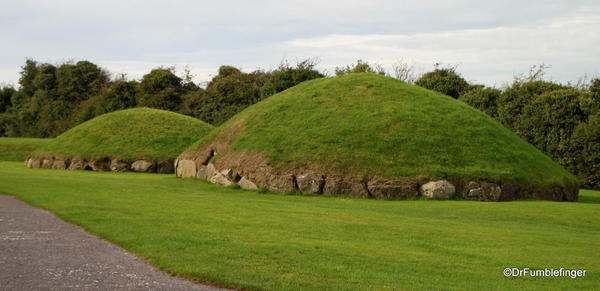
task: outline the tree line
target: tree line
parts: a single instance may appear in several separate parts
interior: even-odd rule
[[[37,62],[28,58],[21,69],[18,88],[7,86],[0,88],[0,136],[25,137],[54,137],[74,126],[99,115],[117,110],[142,106],[168,110],[194,117],[218,126],[245,108],[265,98],[305,81],[327,76],[315,69],[316,62],[312,60],[301,61],[293,65],[283,61],[275,70],[258,70],[248,73],[231,66],[221,66],[215,76],[203,88],[192,82],[192,75],[187,71],[179,77],[173,68],[155,68],[139,80],[128,80],[123,74],[112,78],[107,71],[88,61],[70,62],[56,65]],[[527,76],[517,76],[513,82],[500,89],[469,83],[452,67],[443,67],[436,65],[433,71],[420,75],[415,74],[414,67],[406,63],[398,63],[393,70],[394,77],[447,95],[462,101],[484,112],[548,155],[578,177],[584,187],[600,189],[600,79],[593,80],[587,84],[564,84],[543,80],[544,66],[536,66]],[[358,72],[368,72],[386,75],[384,67],[360,61],[334,70],[336,75]]]
[[[516,76],[513,82],[501,89],[487,87],[482,85],[469,84],[454,68],[438,68],[421,76],[414,84],[448,95],[462,101],[482,111],[495,119],[522,138],[549,156],[579,178],[584,187],[600,189],[600,79],[594,79],[590,83],[570,84],[564,85],[542,79],[545,65],[533,66],[531,72],[525,76]]]

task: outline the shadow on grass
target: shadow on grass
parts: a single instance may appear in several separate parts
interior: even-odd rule
[[[580,203],[598,204],[600,204],[600,197],[596,197],[582,196],[584,197],[580,197],[577,202]]]
[[[579,198],[577,202],[579,203],[600,204],[600,191],[590,190],[583,190],[583,188],[580,192]]]

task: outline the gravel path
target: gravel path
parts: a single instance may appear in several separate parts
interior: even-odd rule
[[[94,290],[220,290],[211,286],[200,285],[167,275],[155,269],[139,258],[114,245],[89,234],[79,227],[66,223],[47,211],[29,206],[9,196],[0,196],[0,290],[60,290],[71,289]]]

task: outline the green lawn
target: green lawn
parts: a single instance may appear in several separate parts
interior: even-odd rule
[[[31,155],[33,151],[47,144],[51,139],[37,138],[14,138],[0,137],[0,161],[24,161]]]
[[[487,203],[467,201],[433,201],[419,200],[395,201],[307,196],[285,196],[230,189],[193,179],[182,180],[170,175],[29,169],[17,162],[0,162],[0,192],[15,196],[32,205],[50,210],[66,221],[82,226],[88,231],[117,244],[139,255],[158,268],[181,277],[233,287],[252,289],[369,290],[400,289],[594,289],[600,285],[600,191],[581,191],[581,202],[519,201],[515,202]],[[586,269],[588,276],[581,278],[506,278],[501,274],[504,267],[513,267]]]

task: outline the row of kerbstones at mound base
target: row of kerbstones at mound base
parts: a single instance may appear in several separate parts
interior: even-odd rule
[[[243,189],[266,189],[275,193],[300,192],[304,194],[320,194],[334,196],[343,196],[382,199],[399,199],[413,198],[423,196],[435,199],[444,199],[461,198],[469,200],[490,201],[506,201],[527,198],[562,201],[577,201],[577,185],[573,185],[572,190],[557,186],[545,189],[535,188],[509,183],[496,183],[484,180],[457,178],[426,178],[420,179],[404,178],[390,179],[376,178],[368,180],[349,177],[328,177],[316,173],[294,174],[275,174],[269,173],[258,175],[256,173],[245,176],[233,169],[219,169],[212,163],[198,163],[193,160],[182,159],[175,161],[176,175],[183,178],[193,178],[204,179],[211,183],[227,186],[236,183]]]
[[[150,173],[159,173],[170,174],[174,173],[174,167],[173,160],[170,159],[159,161],[151,159],[135,159],[131,160],[104,158],[92,160],[73,158],[62,159],[64,158],[47,157],[49,158],[28,158],[25,163],[28,168],[39,168],[65,170],[80,170],[103,171],[126,172],[128,171]]]

